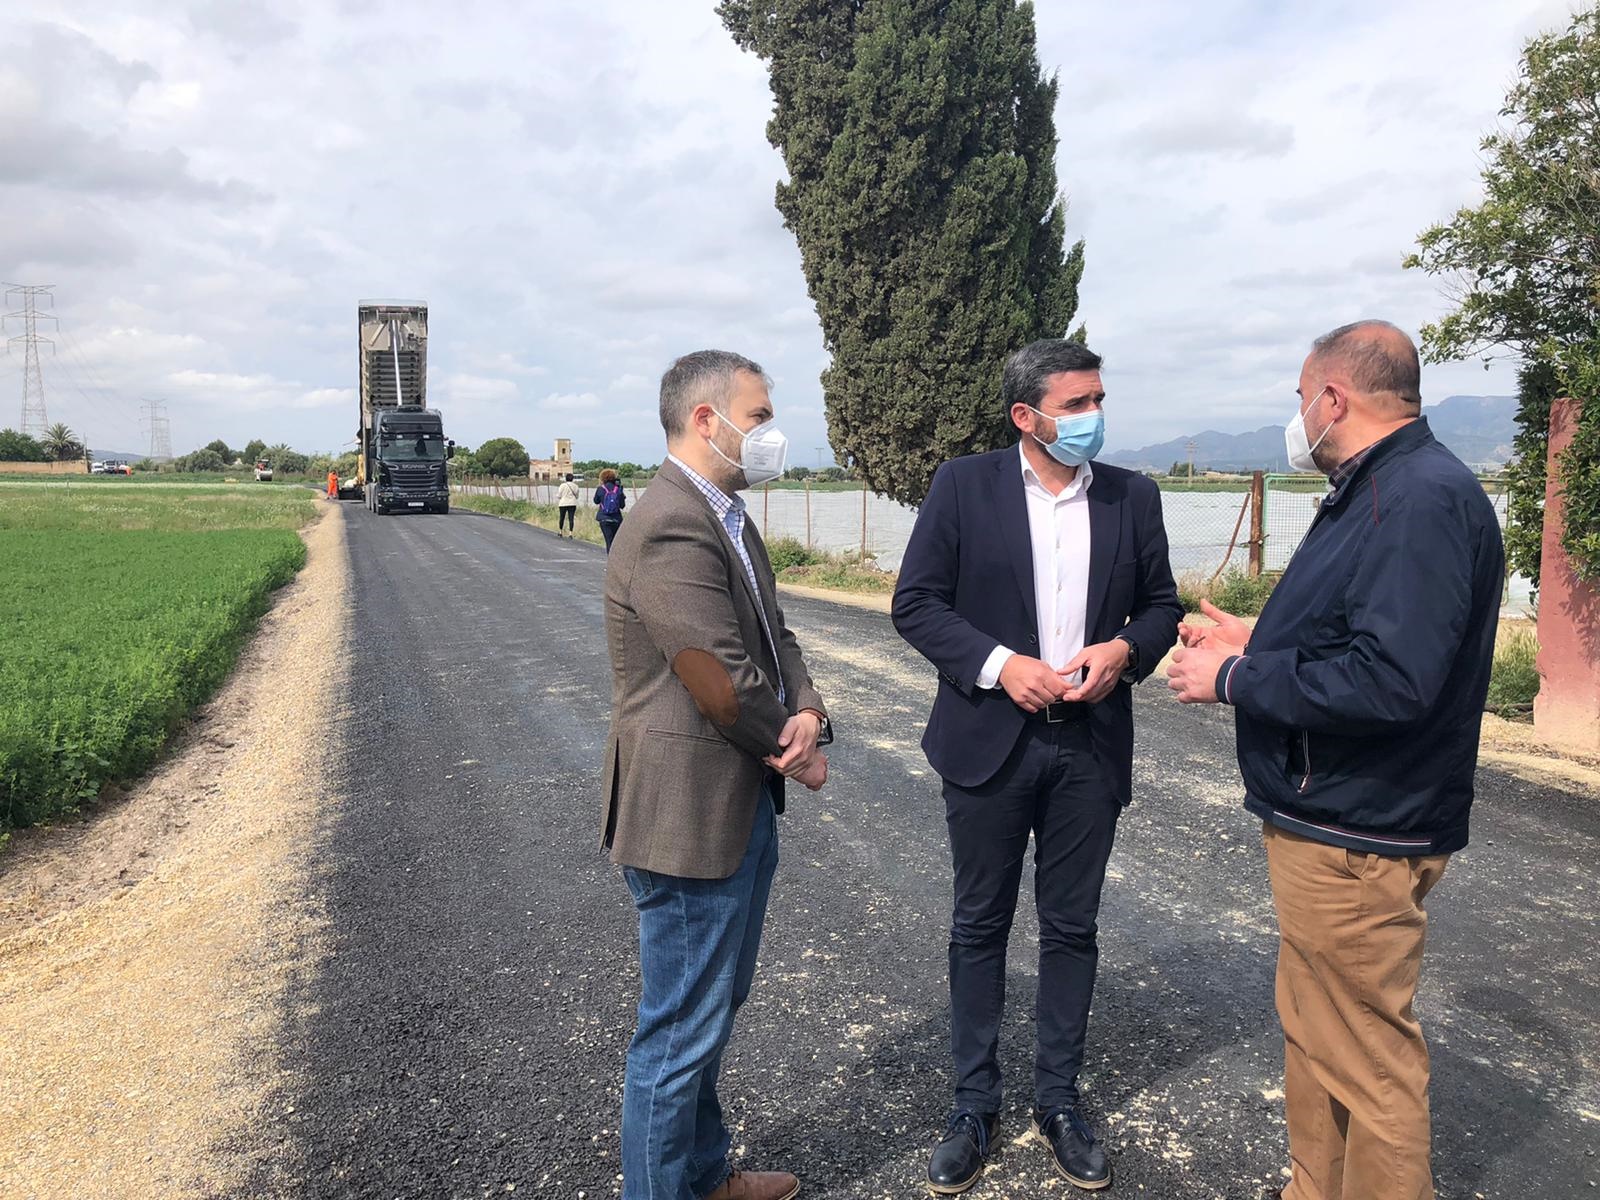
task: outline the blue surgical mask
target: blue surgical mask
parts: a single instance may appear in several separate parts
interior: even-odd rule
[[[1050,442],[1035,438],[1057,461],[1069,466],[1080,466],[1096,456],[1103,447],[1105,434],[1103,409],[1096,408],[1093,412],[1071,416],[1051,417],[1037,409],[1031,409],[1047,420],[1055,420],[1056,439]]]

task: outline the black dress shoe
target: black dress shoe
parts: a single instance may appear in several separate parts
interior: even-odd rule
[[[1036,1110],[1034,1116],[1034,1131],[1050,1150],[1057,1170],[1071,1183],[1079,1188],[1094,1190],[1108,1187],[1111,1182],[1111,1171],[1108,1156],[1089,1126],[1072,1106],[1043,1112]]]
[[[961,1110],[951,1120],[944,1136],[933,1152],[928,1167],[928,1185],[934,1193],[942,1195],[958,1194],[970,1188],[981,1175],[996,1124],[996,1117]]]

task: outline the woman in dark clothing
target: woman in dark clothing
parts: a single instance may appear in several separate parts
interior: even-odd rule
[[[594,495],[593,502],[597,508],[597,520],[604,536],[607,553],[623,519],[623,511],[626,505],[626,494],[618,479],[615,469],[607,468],[601,472],[601,482]]]

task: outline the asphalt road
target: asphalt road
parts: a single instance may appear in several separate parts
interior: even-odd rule
[[[597,848],[598,770],[610,696],[601,612],[602,552],[528,527],[473,514],[378,517],[348,505],[355,630],[337,795],[317,836],[333,955],[291,991],[293,1079],[249,1147],[260,1191],[307,1196],[605,1196],[618,1192],[620,1081],[636,996],[635,927],[626,888]],[[946,1114],[948,857],[938,787],[917,746],[935,677],[878,613],[791,597],[785,606],[837,725],[830,787],[795,802],[781,824],[781,860],[757,982],[726,1063],[722,1088],[741,1166],[795,1169],[809,1198],[919,1196],[926,1155]],[[1258,825],[1240,809],[1228,713],[1179,707],[1156,682],[1138,690],[1137,801],[1122,819],[1101,921],[1102,965],[1091,1030],[1085,1104],[1115,1153],[1116,1195],[1248,1198],[1279,1182],[1285,1159],[1278,1032],[1271,1005],[1275,936]],[[1441,1197],[1574,1197],[1600,1194],[1600,989],[1595,912],[1600,806],[1595,797],[1481,770],[1474,839],[1436,891],[1419,1009],[1434,1050],[1435,1165]],[[1037,931],[1025,893],[1014,936],[1003,1057],[1010,1088],[997,1157],[974,1197],[1071,1193],[1049,1170],[1043,1149],[1025,1139]]]

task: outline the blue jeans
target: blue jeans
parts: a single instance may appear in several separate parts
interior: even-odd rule
[[[641,986],[637,1028],[627,1053],[622,1128],[623,1200],[696,1200],[719,1187],[731,1172],[726,1158],[731,1144],[715,1089],[722,1057],[732,1031],[735,1014],[750,993],[770,888],[778,857],[776,818],[770,795],[763,787],[747,851],[735,873],[724,880],[690,879],[625,867],[624,874],[639,914]]]

